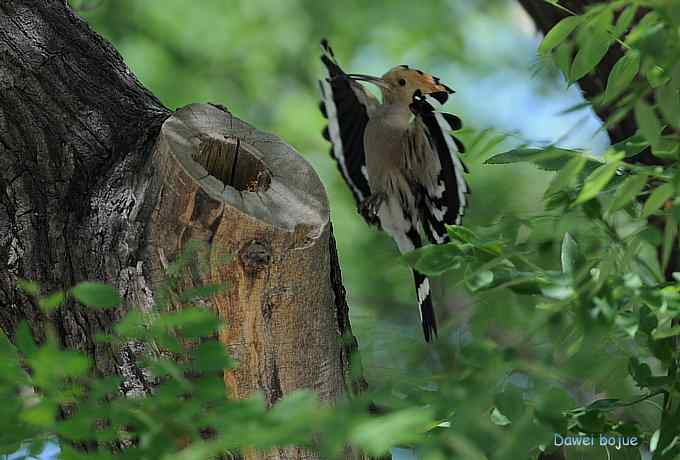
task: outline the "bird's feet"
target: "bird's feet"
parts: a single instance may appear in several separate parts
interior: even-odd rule
[[[362,201],[359,207],[358,211],[369,224],[379,226],[380,222],[378,216],[378,212],[386,197],[384,193],[376,193]]]

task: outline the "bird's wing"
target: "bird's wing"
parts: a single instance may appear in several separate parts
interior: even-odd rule
[[[320,108],[322,113],[328,120],[328,125],[323,132],[323,136],[332,143],[331,154],[336,161],[342,175],[349,186],[356,200],[358,205],[371,194],[367,177],[364,147],[364,132],[371,113],[378,103],[375,97],[364,89],[359,83],[352,81],[338,65],[332,51],[326,40],[321,41],[322,54],[321,59],[327,70],[327,77],[319,81],[321,93],[321,101]]]
[[[464,152],[463,144],[450,133],[461,128],[461,120],[454,115],[437,111],[448,95],[439,93],[423,94],[416,90],[410,109],[415,116],[406,139],[409,159],[412,163],[408,169],[411,173],[413,182],[420,190],[423,201],[421,208],[423,216],[423,229],[429,240],[436,245],[448,241],[445,225],[460,224],[467,204],[467,194],[471,193],[463,176],[468,170],[458,155]]]

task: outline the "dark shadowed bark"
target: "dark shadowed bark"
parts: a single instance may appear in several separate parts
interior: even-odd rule
[[[95,343],[93,335],[108,328],[122,315],[122,310],[94,311],[80,307],[72,301],[46,318],[32,300],[16,288],[17,277],[39,281],[45,292],[68,288],[80,281],[95,279],[109,281],[121,290],[127,302],[150,309],[152,300],[144,251],[148,245],[146,224],[155,205],[154,193],[146,188],[149,180],[139,174],[148,160],[158,132],[169,111],[139,83],[123,62],[119,54],[61,2],[14,1],[0,4],[0,327],[11,339],[20,320],[27,320],[36,338],[43,339],[46,320],[54,324],[63,345],[83,351],[92,357],[97,372],[101,374],[117,373],[126,377],[124,392],[146,392],[148,383],[132,362],[134,350],[115,350],[108,344]]]
[[[174,115],[133,76],[115,49],[95,33],[60,0],[4,0],[0,2],[0,329],[13,340],[18,323],[26,319],[37,341],[43,340],[47,324],[53,325],[63,346],[83,351],[92,358],[97,375],[121,375],[123,395],[140,395],[152,391],[153,379],[135,362],[142,345],[131,343],[121,348],[95,341],[95,334],[108,331],[129,308],[152,309],[156,287],[164,279],[164,268],[189,240],[205,241],[209,248],[228,247],[231,257],[222,265],[214,258],[202,281],[230,281],[228,295],[215,297],[210,306],[229,320],[221,341],[248,364],[224,377],[233,395],[240,397],[262,390],[270,403],[300,387],[313,388],[328,402],[365,386],[362,377],[349,374],[349,356],[355,351],[325,193],[314,171],[294,150],[274,136],[255,130],[220,108],[207,105],[190,106]],[[44,292],[66,289],[84,280],[104,280],[119,289],[124,304],[113,310],[89,310],[70,300],[48,316],[16,286],[21,277],[39,282]],[[279,450],[266,458],[292,458],[301,453],[292,448]],[[308,452],[303,458],[317,458]]]

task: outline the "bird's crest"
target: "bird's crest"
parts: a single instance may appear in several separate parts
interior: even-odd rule
[[[452,95],[455,91],[446,85],[442,83],[438,77],[426,73],[420,70],[411,68],[406,65],[401,65],[393,68],[383,75],[382,79],[388,82],[392,85],[400,85],[400,79],[408,82],[414,87],[418,88],[424,93],[445,92]]]

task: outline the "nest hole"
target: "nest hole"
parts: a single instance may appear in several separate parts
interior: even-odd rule
[[[271,176],[264,163],[255,155],[256,149],[237,138],[214,138],[210,137],[202,140],[196,153],[192,156],[193,160],[201,164],[211,176],[215,177],[223,183],[240,191],[254,192],[265,191],[269,188],[271,181]]]

